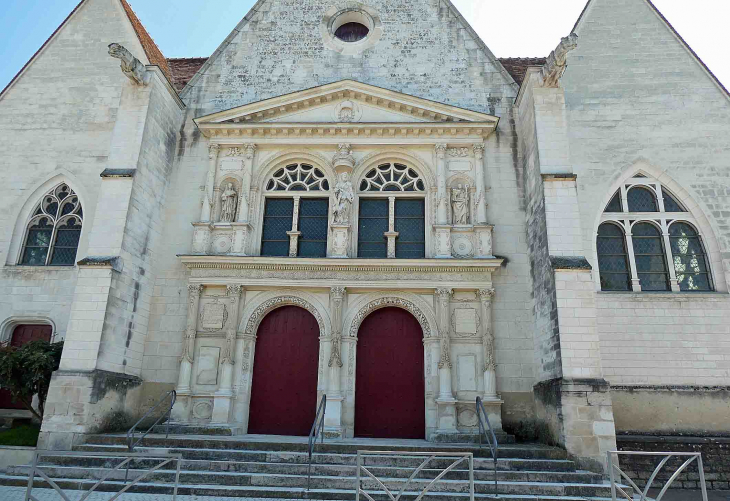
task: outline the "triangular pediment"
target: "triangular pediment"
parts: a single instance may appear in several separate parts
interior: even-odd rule
[[[407,124],[484,123],[497,125],[498,117],[439,103],[397,92],[350,80],[345,80],[249,104],[195,119],[197,126],[231,124],[372,124]]]

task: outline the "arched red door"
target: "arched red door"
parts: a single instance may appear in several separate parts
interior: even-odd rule
[[[308,436],[316,414],[319,343],[319,326],[313,315],[304,309],[294,306],[285,306],[272,311],[262,321],[257,332],[249,413],[248,433],[253,434]]]
[[[15,347],[20,347],[32,341],[40,340],[50,342],[53,328],[49,325],[19,325],[14,328],[10,341],[10,346]],[[9,391],[0,389],[0,409],[26,409],[22,403],[12,401],[12,396]]]
[[[355,437],[421,439],[425,438],[425,395],[423,333],[420,324],[409,312],[399,308],[387,308],[377,310],[365,318],[359,329],[357,350],[355,412]]]

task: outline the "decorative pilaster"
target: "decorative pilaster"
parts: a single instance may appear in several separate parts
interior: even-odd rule
[[[300,206],[301,197],[294,197],[293,220],[293,227],[292,231],[286,232],[290,239],[289,257],[297,257],[298,251],[298,239],[301,234],[298,230],[298,226]]]
[[[438,418],[439,422],[437,433],[456,433],[457,420],[456,411],[456,400],[453,395],[452,388],[452,368],[450,348],[450,304],[453,290],[449,288],[438,288],[435,292],[437,318],[440,342],[439,379],[439,394],[436,401],[438,405]]]
[[[342,287],[331,287],[330,292],[330,309],[332,316],[332,331],[329,362],[329,379],[327,391],[327,406],[325,416],[325,425],[331,432],[342,436],[342,407],[343,397],[341,389],[341,372],[343,365],[341,352],[344,304],[346,299],[346,289]]]
[[[435,151],[437,159],[437,180],[438,192],[437,197],[438,201],[437,208],[437,225],[449,225],[448,218],[447,207],[448,199],[446,187],[446,160],[447,144],[443,143],[440,143],[435,146]]]
[[[206,222],[212,222],[213,211],[215,200],[214,195],[216,169],[217,167],[217,162],[220,149],[220,145],[216,144],[211,144],[209,147],[209,165],[205,188],[205,199],[204,199],[201,211],[201,221]]]
[[[387,258],[392,259],[396,259],[396,239],[400,233],[395,231],[395,197],[391,196],[392,197],[388,197],[389,203],[389,231],[384,234],[387,239]]]
[[[244,155],[242,182],[239,204],[238,222],[243,223],[249,221],[251,179],[254,166],[254,161],[256,149],[256,145],[251,143],[243,145]]]
[[[238,423],[242,422],[242,418],[239,413],[242,408],[242,399],[241,390],[243,370],[244,364],[248,363],[248,358],[251,354],[247,354],[245,349],[246,341],[244,338],[243,333],[238,331],[238,327],[240,324],[239,311],[242,311],[245,305],[245,296],[246,290],[244,286],[237,285],[227,287],[240,287],[237,309],[235,313],[236,320],[232,325],[235,332],[235,356],[233,372],[233,399],[232,403],[233,409],[229,421],[233,423]],[[234,289],[233,296],[237,293]],[[227,290],[229,296],[232,294]]]
[[[478,290],[478,294],[481,305],[482,321],[482,339],[484,363],[483,371],[484,381],[484,400],[494,400],[498,399],[496,385],[496,365],[494,336],[492,326],[492,300],[496,291],[491,288]]]
[[[191,393],[191,387],[192,367],[194,359],[195,346],[200,298],[203,291],[203,286],[199,284],[190,284],[188,287],[188,310],[186,330],[183,342],[183,349],[180,361],[180,368],[177,387],[177,391],[178,399],[173,410],[173,415],[176,420],[186,421],[188,417],[188,398]]]
[[[483,143],[478,143],[473,145],[473,149],[476,161],[476,192],[475,196],[476,204],[476,216],[473,221],[475,225],[484,225],[487,223],[486,202],[486,190],[484,176],[485,178],[486,165],[484,153],[485,147]]]
[[[221,362],[221,380],[219,388],[214,397],[214,407],[212,417],[212,423],[228,423],[230,418],[231,401],[233,394],[233,372],[235,361],[234,361],[236,346],[236,331],[238,323],[239,302],[243,288],[241,285],[227,285],[227,296],[230,307],[226,328],[226,341]]]

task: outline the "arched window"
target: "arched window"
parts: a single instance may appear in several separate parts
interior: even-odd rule
[[[20,261],[20,265],[39,266],[74,266],[80,238],[83,220],[83,211],[77,195],[67,184],[62,184],[48,192],[38,204],[28,225]]]
[[[267,184],[266,191],[329,191],[329,184],[323,172],[311,165],[300,163],[289,165],[276,171]]]
[[[688,223],[676,222],[670,226],[669,231],[672,253],[677,281],[682,291],[711,291],[711,279],[703,246],[698,234]]]
[[[613,291],[631,291],[630,270],[624,232],[620,227],[612,223],[605,223],[599,226],[597,244],[601,286],[602,290]]]
[[[638,291],[713,291],[712,276],[696,223],[677,198],[666,189],[660,181],[643,174],[638,174],[625,182],[606,207],[597,233],[597,249],[601,289],[607,291],[631,290]],[[656,213],[649,216],[645,213]]]
[[[419,259],[425,257],[425,182],[414,169],[399,163],[386,163],[370,169],[359,184],[358,257],[367,258],[384,258],[389,257]],[[389,255],[388,246],[389,239],[394,240],[394,255]]]

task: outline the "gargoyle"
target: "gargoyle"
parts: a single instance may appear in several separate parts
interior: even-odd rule
[[[145,85],[149,82],[145,78],[146,69],[144,65],[123,46],[117,43],[113,43],[108,46],[110,56],[121,60],[121,68],[123,73],[134,82],[140,85]]]
[[[572,33],[567,37],[563,37],[560,43],[554,51],[552,51],[542,69],[543,87],[558,88],[559,82],[567,67],[567,54],[578,46],[578,34]]]

